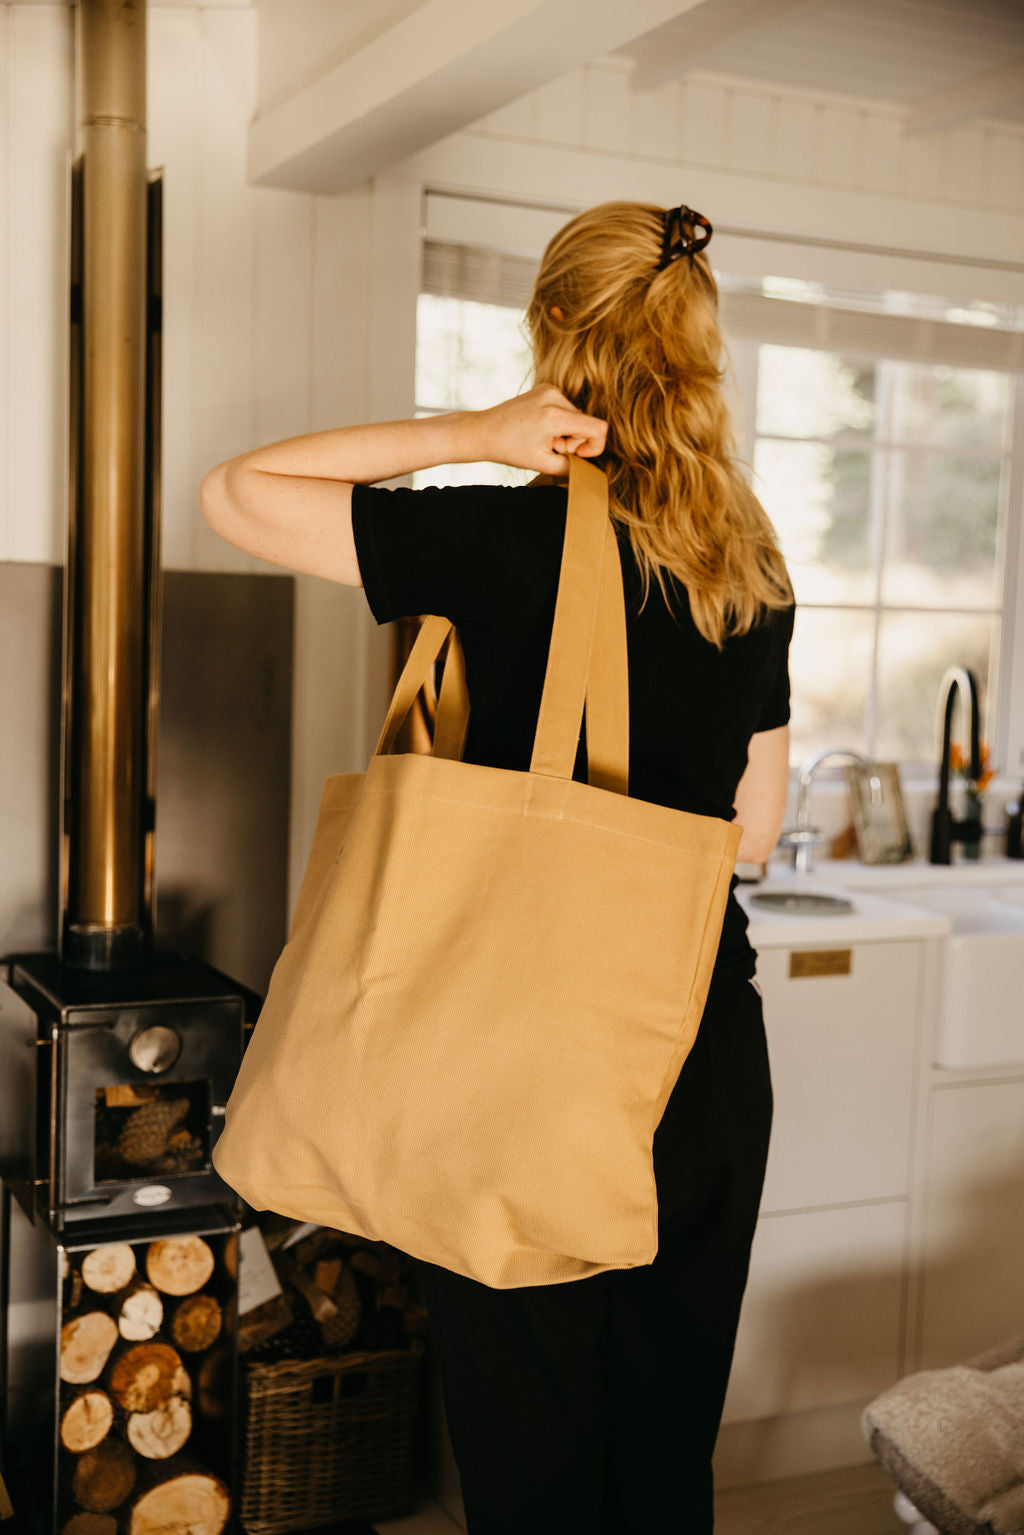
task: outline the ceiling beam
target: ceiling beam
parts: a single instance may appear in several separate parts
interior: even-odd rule
[[[701,3],[695,0],[477,0],[424,0],[420,7],[249,126],[248,179],[254,184],[334,194],[363,182],[408,155],[587,62],[619,48]]]
[[[718,166],[686,165],[685,195],[690,205],[710,210],[716,233],[708,249],[712,255],[719,234],[741,234],[763,241],[760,272],[788,273],[771,262],[772,242],[800,242],[858,253],[914,258],[933,271],[928,282],[943,282],[946,263],[957,262],[973,274],[974,289],[968,296],[1024,304],[1024,211],[937,200],[930,196],[902,195],[805,182]],[[427,184],[437,193],[494,199],[569,213],[612,199],[627,198],[672,207],[680,197],[680,165],[667,160],[510,140],[465,131],[439,142],[394,168],[394,175]],[[856,287],[856,255],[852,255],[843,286]],[[949,287],[929,288],[921,276],[922,290],[957,296]]]
[[[931,93],[913,102],[905,130],[908,135],[921,135],[946,129],[966,120],[982,117],[1008,102],[1024,95],[1024,57],[1009,64],[971,76],[957,84]]]
[[[732,41],[752,29],[777,19],[790,11],[808,4],[810,0],[734,0],[733,5],[709,15],[693,14],[680,30],[678,38],[670,35],[657,38],[630,50],[638,61],[634,82],[636,89],[650,89],[685,75],[701,55],[724,43]]]

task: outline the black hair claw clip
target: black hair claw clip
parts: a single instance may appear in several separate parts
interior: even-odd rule
[[[712,234],[712,226],[706,217],[685,205],[666,211],[664,218],[664,236],[661,256],[656,270],[660,271],[684,255],[689,256],[692,271],[694,254],[707,246]],[[695,232],[698,225],[701,232]]]

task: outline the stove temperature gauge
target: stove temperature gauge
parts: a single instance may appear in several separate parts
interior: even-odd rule
[[[130,1059],[137,1069],[154,1074],[163,1072],[171,1068],[177,1060],[182,1046],[181,1037],[174,1028],[164,1025],[154,1025],[142,1029],[134,1035],[128,1047]]]

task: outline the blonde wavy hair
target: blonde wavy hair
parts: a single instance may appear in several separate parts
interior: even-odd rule
[[[748,631],[766,609],[786,608],[793,600],[791,584],[772,524],[739,468],[732,419],[721,389],[724,344],[719,325],[717,286],[704,252],[680,258],[659,272],[665,210],[650,203],[612,201],[587,210],[568,222],[547,245],[526,315],[537,383],[552,383],[578,407],[609,422],[606,450],[596,461],[608,475],[612,519],[626,526],[642,573],[644,605],[654,575],[667,602],[666,572],[685,586],[696,628],[720,650],[727,636]]]

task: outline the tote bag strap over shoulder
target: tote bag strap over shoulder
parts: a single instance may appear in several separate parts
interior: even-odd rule
[[[628,676],[624,593],[616,538],[608,513],[606,476],[595,465],[571,456],[564,544],[547,666],[530,771],[564,779],[571,779],[586,703],[588,782],[593,786],[628,795]],[[452,633],[438,703],[433,755],[460,759],[468,723],[468,705],[462,649],[450,620],[433,614],[425,619],[397,685],[377,747],[377,754],[390,754],[398,732],[447,636]]]

